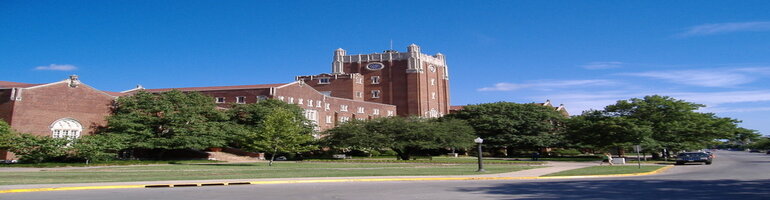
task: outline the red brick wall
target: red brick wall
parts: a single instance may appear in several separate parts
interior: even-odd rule
[[[274,97],[278,99],[283,96],[283,102],[289,102],[289,98],[294,98],[294,103],[298,104],[300,99],[304,100],[300,106],[305,109],[310,109],[318,111],[318,116],[317,120],[320,130],[325,130],[333,127],[339,123],[340,117],[349,117],[351,120],[356,118],[367,119],[382,117],[387,116],[388,111],[396,111],[396,107],[392,105],[361,101],[358,101],[350,99],[326,96],[318,92],[309,85],[296,83],[285,87],[276,89],[276,93]],[[332,123],[326,123],[326,116],[332,116]],[[341,108],[341,104],[348,106],[348,110],[344,112]],[[358,113],[358,107],[364,107],[364,113]],[[313,100],[313,106],[308,105],[308,100]],[[374,114],[374,109],[379,109],[379,114]],[[318,101],[322,102],[321,107],[316,106]],[[329,104],[329,110],[326,109],[326,104]]]
[[[36,88],[28,89],[23,89],[22,95],[22,100],[14,102],[14,111],[12,117],[11,126],[18,132],[44,136],[49,136],[52,134],[50,130],[50,125],[57,120],[64,118],[71,118],[77,120],[84,128],[82,134],[92,134],[96,127],[102,126],[106,125],[106,118],[111,112],[111,108],[114,98],[111,96],[82,84],[75,88],[69,87],[68,83],[64,82],[54,84]]]
[[[211,101],[214,102],[216,97],[225,97],[225,103],[219,105],[221,106],[226,106],[232,103],[237,103],[236,98],[240,96],[245,97],[245,103],[256,103],[258,100],[258,96],[264,96],[269,98],[270,92],[270,88],[262,88],[260,89],[250,89],[228,90],[206,91],[198,91],[201,93],[208,96],[212,97]]]
[[[3,120],[10,124],[12,114],[13,110],[13,101],[10,101],[11,91],[13,89],[3,89],[1,90],[0,91],[0,120]],[[1,155],[0,158],[2,158]]]

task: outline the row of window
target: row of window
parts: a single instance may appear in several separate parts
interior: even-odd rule
[[[309,100],[305,101],[305,99],[299,98],[297,98],[296,104],[305,105],[309,107],[313,107],[314,106],[318,108],[321,108],[323,103],[324,106],[323,106],[326,111],[330,110],[330,104],[328,103],[324,103],[320,100]],[[287,98],[283,96],[279,96],[278,99],[282,101],[285,101],[290,104],[295,104],[295,98],[293,97],[289,97]],[[340,105],[340,111],[344,112],[348,112],[348,105]],[[357,113],[365,114],[365,108],[363,107],[358,107]],[[372,109],[372,114],[375,115],[380,115],[380,109]],[[393,111],[388,111],[388,116],[392,116],[394,115]],[[303,103],[307,102],[307,104]]]
[[[244,96],[237,96],[236,99],[236,103],[243,104],[247,103],[246,102],[246,97]],[[226,97],[215,97],[215,103],[226,103]],[[268,98],[265,96],[256,96],[257,102],[263,100]]]
[[[331,82],[331,78],[327,77],[321,77],[323,78],[319,78],[318,84],[330,84]],[[372,85],[373,84],[380,84],[380,77],[378,76],[372,76],[373,77],[370,77]],[[363,83],[362,80],[364,79],[356,78],[356,83],[362,84]]]

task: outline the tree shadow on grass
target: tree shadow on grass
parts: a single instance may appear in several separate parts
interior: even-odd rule
[[[735,180],[685,180],[681,181],[669,180],[595,180],[593,181],[531,182],[521,183],[508,183],[490,187],[470,187],[458,189],[463,192],[478,192],[495,195],[505,195],[513,199],[658,199],[766,199],[770,199],[770,180],[741,181]]]

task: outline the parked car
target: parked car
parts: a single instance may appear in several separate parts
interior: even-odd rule
[[[749,151],[752,153],[759,153],[760,151],[756,149],[753,149]]]
[[[687,152],[683,153],[677,154],[676,165],[681,165],[690,162],[702,162],[708,165],[712,164],[713,161],[713,157],[707,153],[703,152]]]

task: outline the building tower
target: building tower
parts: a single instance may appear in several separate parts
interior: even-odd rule
[[[334,51],[331,74],[322,74],[310,76],[298,76],[296,80],[301,80],[323,93],[330,96],[354,99],[393,105],[397,106],[397,115],[405,116],[439,117],[449,112],[449,93],[448,74],[445,56],[440,53],[433,55],[423,54],[418,45],[412,44],[407,47],[407,52],[403,53],[393,50],[387,50],[382,53],[347,55],[345,50],[340,48]]]

